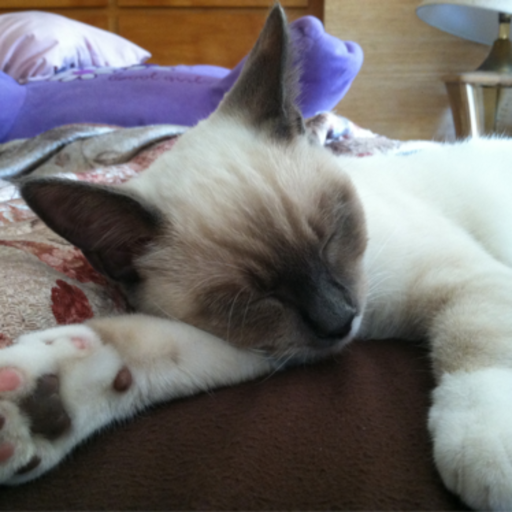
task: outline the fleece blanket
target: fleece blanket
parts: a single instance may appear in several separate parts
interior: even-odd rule
[[[21,487],[0,489],[0,510],[461,510],[465,507],[444,488],[434,468],[426,423],[430,391],[433,385],[425,347],[391,340],[355,342],[334,360],[293,369],[266,378],[156,407],[130,422],[109,429],[80,446],[64,464],[38,480]],[[166,125],[131,129],[78,124],[53,130],[33,139],[14,141],[0,146],[0,238],[0,345],[10,345],[22,332],[85,320],[94,316],[121,313],[128,307],[119,290],[91,268],[80,252],[46,228],[20,199],[14,182],[22,175],[60,174],[70,179],[109,184],[120,183],[148,167],[160,154],[171,150],[182,128]],[[416,151],[418,144],[401,144],[361,129],[346,119],[339,119],[338,130],[327,137],[326,143],[335,152],[366,158],[379,151]]]

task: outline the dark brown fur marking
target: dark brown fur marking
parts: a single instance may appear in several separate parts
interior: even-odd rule
[[[41,376],[37,381],[36,387],[33,393],[22,400],[20,407],[30,418],[31,433],[40,435],[50,440],[57,439],[71,427],[71,420],[64,407],[59,394],[59,378],[55,375],[49,374]]]

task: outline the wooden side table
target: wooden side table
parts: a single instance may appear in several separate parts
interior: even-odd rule
[[[456,75],[447,76],[443,78],[446,86],[452,111],[457,138],[474,137],[497,134],[512,136],[512,75],[492,72],[477,71]]]

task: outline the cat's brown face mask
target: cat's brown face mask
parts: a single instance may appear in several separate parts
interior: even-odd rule
[[[363,312],[365,291],[362,260],[366,244],[366,229],[361,204],[352,185],[333,155],[310,140],[295,102],[296,78],[291,62],[286,21],[281,7],[274,7],[237,83],[224,99],[216,113],[182,136],[173,149],[141,176],[121,187],[111,188],[53,178],[30,179],[22,185],[22,194],[29,205],[51,228],[78,247],[98,270],[122,284],[137,310],[185,321],[238,345],[284,359],[322,356],[337,350],[352,338]]]

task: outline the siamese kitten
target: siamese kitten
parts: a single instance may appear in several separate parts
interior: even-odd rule
[[[182,136],[173,148],[137,178],[120,187],[110,188],[52,178],[29,179],[21,186],[24,199],[51,228],[81,249],[95,267],[123,285],[138,314],[101,319],[24,335],[14,346],[0,351],[0,483],[13,484],[31,480],[54,466],[81,440],[115,419],[128,417],[149,404],[255,378],[292,361],[310,361],[337,353],[355,337],[429,339],[437,384],[429,419],[436,463],[446,485],[473,507],[484,509],[512,509],[512,176],[512,143],[506,140],[478,140],[432,148],[408,156],[386,155],[359,159],[334,155],[315,140],[315,130],[308,132],[294,102],[295,80],[283,11],[274,7],[237,83],[211,117]]]

